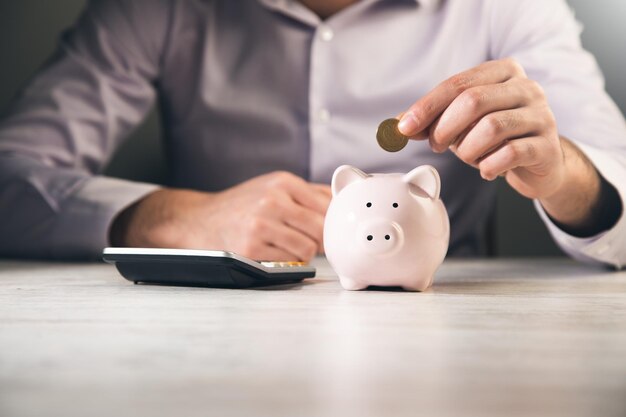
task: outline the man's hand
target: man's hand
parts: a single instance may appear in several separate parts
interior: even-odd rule
[[[116,218],[111,229],[111,243],[120,246],[188,248],[232,251],[256,260],[289,260],[308,261],[318,253],[324,252],[322,237],[324,218],[331,196],[330,188],[326,185],[309,183],[298,177],[286,172],[275,172],[257,177],[219,193],[209,193],[186,190],[167,189],[156,191],[125,210]]]
[[[577,235],[592,235],[611,226],[619,216],[621,204],[614,188],[600,177],[593,165],[582,152],[566,139],[559,136],[555,119],[542,88],[534,81],[528,79],[522,67],[513,58],[487,62],[450,78],[440,84],[403,113],[398,127],[402,133],[414,139],[428,139],[434,152],[442,152],[449,149],[463,161],[479,170],[482,177],[490,181],[501,175],[519,193],[529,198],[538,199],[551,217],[567,231]],[[598,212],[612,213],[608,216],[598,216]]]
[[[488,181],[504,174],[508,183],[525,197],[539,198],[551,195],[560,187],[564,177],[564,160],[555,120],[542,89],[537,83],[528,79],[522,67],[511,58],[486,63],[448,79],[414,104],[402,116],[399,127],[403,134],[418,139],[429,138],[431,147],[436,153],[450,149],[463,161],[479,169],[482,177]]]

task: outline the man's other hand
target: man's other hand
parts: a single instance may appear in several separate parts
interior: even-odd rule
[[[323,253],[323,227],[325,214],[331,198],[330,186],[310,183],[288,172],[274,172],[254,178],[222,192],[214,193],[175,189],[163,189],[150,194],[118,215],[111,229],[111,244],[119,246],[209,249],[231,251],[253,259],[262,260],[287,260],[308,261],[319,253]]]

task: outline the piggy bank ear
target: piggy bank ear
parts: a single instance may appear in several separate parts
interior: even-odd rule
[[[332,178],[331,187],[332,192],[333,196],[337,195],[340,191],[348,185],[356,181],[359,181],[369,176],[357,168],[348,165],[344,165],[337,168],[334,173]]]
[[[403,176],[403,181],[411,185],[418,187],[432,199],[438,199],[440,192],[440,177],[436,169],[429,165],[425,165],[416,168]]]

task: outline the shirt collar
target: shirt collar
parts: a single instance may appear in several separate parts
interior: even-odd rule
[[[442,0],[415,0],[416,2],[425,8],[431,10],[435,9],[440,2]]]
[[[273,9],[283,10],[292,5],[290,4],[297,0],[258,0],[263,4]],[[442,0],[413,0],[419,5],[429,10],[434,10]]]
[[[257,0],[263,5],[268,8],[279,12],[314,27],[320,23],[319,17],[301,4],[298,3],[297,0]],[[428,11],[434,11],[442,0],[407,0],[410,1],[414,1],[418,6],[423,8]],[[360,0],[364,3],[370,3],[384,0]]]

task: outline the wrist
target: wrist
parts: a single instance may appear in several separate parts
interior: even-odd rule
[[[141,246],[132,241],[131,237],[136,233],[132,233],[137,227],[137,213],[142,205],[144,205],[157,193],[164,191],[165,190],[157,190],[147,195],[135,202],[125,208],[116,215],[111,224],[109,231],[109,241],[111,245],[116,247],[137,246]]]
[[[129,226],[130,220],[134,214],[134,213],[139,202],[135,202],[118,213],[112,221],[109,231],[109,242],[112,247],[120,247],[131,246],[127,244],[127,233]]]
[[[214,198],[213,194],[197,191],[181,189],[160,189],[148,195],[125,209],[114,219],[110,232],[110,240],[113,245],[119,246],[142,247],[189,247],[194,244],[193,236],[197,235],[198,217],[206,218],[207,213],[206,208],[211,205]]]
[[[155,217],[162,217],[168,211],[166,207],[167,202],[171,197],[171,193],[176,190],[163,189],[159,189],[145,196],[122,210],[114,219],[110,228],[109,237],[110,245],[124,247],[147,247],[156,246],[152,239],[150,231],[154,228],[153,225],[163,221]]]
[[[593,164],[582,151],[567,139],[561,138],[564,160],[565,172],[564,179],[560,187],[548,197],[540,198],[539,201],[551,220],[560,228],[567,233],[579,237],[587,237],[595,235],[612,227],[617,221],[621,212],[621,201],[615,188],[600,175]]]

